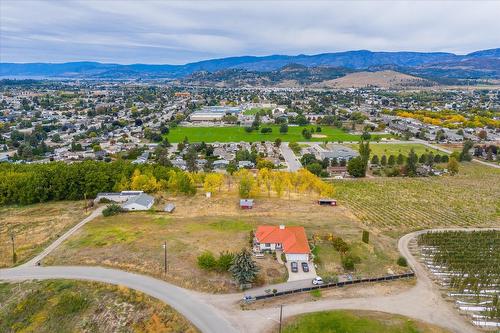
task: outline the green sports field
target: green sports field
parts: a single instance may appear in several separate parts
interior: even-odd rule
[[[313,126],[302,127],[296,126],[289,126],[287,134],[280,134],[278,125],[260,126],[262,127],[272,127],[272,133],[262,134],[259,130],[247,133],[244,127],[235,126],[225,127],[180,127],[172,128],[167,136],[169,142],[175,143],[183,141],[186,136],[190,142],[242,142],[240,141],[248,142],[273,141],[277,138],[281,138],[283,142],[300,141],[326,141],[357,141],[361,138],[357,135],[346,133],[337,128],[323,126],[321,132],[312,134],[314,135],[310,140],[306,140],[302,135],[302,130],[305,128],[311,129],[317,127]]]

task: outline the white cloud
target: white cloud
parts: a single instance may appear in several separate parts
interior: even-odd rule
[[[214,57],[245,55],[316,53],[363,49],[378,50],[448,51],[462,53],[500,46],[500,21],[496,18],[500,10],[500,2],[404,1],[237,1],[129,1],[109,0],[61,1],[57,0],[30,1],[0,0],[0,60],[17,62],[48,61],[54,62],[84,60],[109,61],[123,63],[182,63]]]

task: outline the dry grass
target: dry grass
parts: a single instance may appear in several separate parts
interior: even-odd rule
[[[48,280],[46,281],[35,281],[6,284],[0,284],[0,332],[37,332],[41,333],[64,332],[101,332],[105,333],[118,332],[142,333],[153,332],[170,332],[175,333],[186,332],[193,333],[199,331],[172,308],[158,300],[133,290],[123,287],[94,282],[87,282],[64,280]]]
[[[86,214],[83,208],[83,202],[77,201],[72,202],[60,202],[37,204],[19,207],[15,206],[0,207],[0,267],[7,267],[12,266],[12,257],[11,242],[9,234],[11,230],[13,231],[18,263],[21,263],[29,259],[38,253],[66,230],[70,228],[84,218]]]
[[[182,197],[160,198],[159,208],[167,201],[176,203],[176,211],[170,215],[160,212],[138,212],[123,214],[107,218],[101,217],[91,222],[65,243],[46,260],[45,264],[72,264],[103,265],[136,271],[162,278],[187,288],[213,292],[236,291],[229,274],[205,272],[197,267],[196,256],[207,250],[217,254],[222,251],[236,251],[249,246],[249,232],[261,224],[280,224],[304,226],[310,238],[313,234],[332,233],[341,236],[349,242],[359,242],[361,238],[361,224],[343,207],[319,207],[312,198],[302,198],[283,199],[262,197],[257,199],[253,210],[241,210],[238,205],[238,199],[235,193],[226,193],[216,195],[209,199],[201,195],[190,198]],[[376,267],[385,274],[388,267],[393,267],[397,254],[395,250],[395,240],[382,236],[378,237],[372,233],[371,244],[377,251],[367,251],[364,258],[371,265],[359,267]],[[261,282],[266,284],[282,282],[286,279],[286,269],[270,256],[265,259],[257,261],[261,267]],[[163,254],[162,245],[165,240],[168,245],[169,270],[167,277],[163,276]],[[332,275],[344,273],[337,262],[328,273]]]
[[[397,294],[415,285],[416,279],[406,279],[404,280],[399,280],[367,284],[346,286],[341,288],[330,288],[321,290],[321,296],[319,299],[334,299],[351,298],[369,298],[381,296],[385,296]],[[304,292],[295,294],[269,298],[255,302],[242,305],[242,308],[248,310],[277,307],[281,304],[287,305],[294,304],[300,304],[308,302],[313,302],[319,300],[315,296],[308,292]]]

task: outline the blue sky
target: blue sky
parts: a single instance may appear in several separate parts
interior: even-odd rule
[[[248,1],[210,1],[106,0],[92,1],[54,0],[50,1],[0,0],[0,62],[42,62],[95,61],[121,63],[159,63],[180,64],[205,59],[240,55],[309,54],[365,49],[376,51],[442,51],[465,53],[481,49],[500,47],[500,1],[415,1],[411,2],[389,1]]]

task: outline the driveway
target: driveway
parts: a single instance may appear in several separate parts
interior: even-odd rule
[[[286,262],[285,265],[287,267],[288,273],[289,279],[288,277],[288,282],[295,281],[307,280],[310,282],[317,276],[316,273],[314,265],[312,262],[307,262],[307,263],[309,267],[309,272],[304,272],[302,268],[302,262],[298,260],[298,272],[295,272],[295,273],[291,271],[291,262]]]

